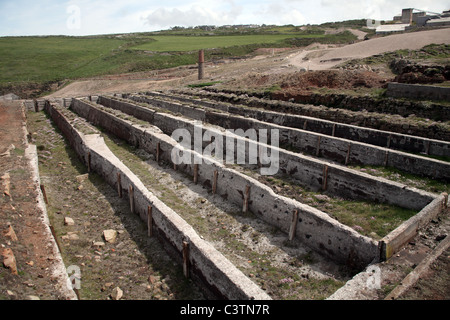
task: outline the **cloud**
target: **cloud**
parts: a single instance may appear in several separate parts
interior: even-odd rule
[[[239,16],[242,10],[240,6],[236,6],[233,1],[228,1],[230,8],[218,7],[213,7],[205,5],[194,4],[186,8],[169,8],[161,7],[153,11],[144,17],[145,25],[163,27],[177,26],[186,26],[209,25],[218,25],[233,24],[238,16]]]
[[[254,13],[260,20],[264,21],[263,23],[267,24],[288,25],[286,24],[300,25],[305,24],[307,20],[304,15],[302,6],[295,6],[289,5],[285,2],[278,2],[274,3],[272,2],[255,11]]]

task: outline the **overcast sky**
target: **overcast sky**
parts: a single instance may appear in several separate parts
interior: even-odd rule
[[[394,15],[400,14],[402,8],[415,8],[439,13],[450,8],[449,0],[313,0],[246,0],[242,1],[228,0],[219,1],[203,0],[167,0],[163,1],[145,0],[72,0],[67,1],[53,0],[0,0],[0,36],[47,35],[88,35],[155,31],[177,26],[248,24],[302,25],[345,20],[367,18],[382,20],[392,19]]]

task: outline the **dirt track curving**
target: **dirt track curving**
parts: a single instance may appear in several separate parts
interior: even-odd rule
[[[305,60],[303,58],[307,58],[306,54],[311,54],[311,52],[301,52],[290,59],[290,63],[296,67],[302,67],[311,70],[322,70],[332,68],[346,60],[363,58],[387,52],[405,49],[413,50],[417,50],[429,44],[446,44],[450,43],[449,30],[445,29],[435,30],[392,35],[360,42],[342,47],[324,50],[315,50],[317,57]]]

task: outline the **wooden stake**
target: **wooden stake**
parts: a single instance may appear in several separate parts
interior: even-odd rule
[[[188,278],[189,278],[189,244],[187,241],[183,241],[183,272],[185,277]]]
[[[326,191],[327,189],[327,183],[328,169],[328,165],[324,165],[323,172],[323,183],[322,187],[323,191]]]
[[[216,170],[215,169],[213,178],[212,193],[215,194],[216,194],[217,187],[218,171]]]
[[[134,196],[134,190],[132,185],[129,185],[129,196],[131,212],[134,213],[135,213],[135,209]]]
[[[303,126],[303,130],[306,130],[307,126],[307,122],[308,122],[306,119]]]
[[[61,250],[61,246],[59,242],[58,238],[53,226],[51,225],[49,225],[49,227],[53,236],[53,238],[54,238],[59,251],[62,252]]]
[[[292,241],[294,239],[296,231],[298,219],[298,211],[296,208],[293,213],[293,215],[290,229],[289,234],[289,241]]]
[[[334,123],[332,129],[332,135],[334,138],[335,135],[336,123]]]
[[[388,136],[387,143],[387,144],[386,148],[390,148],[391,140],[392,137],[391,134]]]
[[[152,206],[149,205],[148,208],[147,217],[148,235],[150,237],[154,236],[153,235],[153,223],[152,210]]]
[[[319,156],[320,150],[320,148],[321,136],[318,136],[316,151],[316,156]]]
[[[430,149],[431,141],[427,141],[429,142],[427,143],[425,152],[428,156],[429,155]]]
[[[45,189],[44,185],[41,184],[40,187],[41,191],[42,191],[45,203],[48,204],[48,202]]]
[[[117,173],[117,189],[119,197],[122,198],[122,190],[121,179],[121,175],[118,171]]]
[[[194,183],[197,184],[198,180],[198,164],[194,164]]]
[[[88,152],[88,162],[87,164],[89,174],[91,171],[91,154],[92,153]]]
[[[388,162],[389,151],[387,150],[386,149],[385,155],[384,166],[387,166]]]
[[[347,154],[346,156],[345,165],[348,165],[350,158],[351,147],[351,143],[349,143],[348,148]]]
[[[250,186],[247,185],[245,191],[244,195],[243,208],[243,213],[246,213],[248,210],[248,204],[249,198]]]
[[[159,164],[160,158],[160,144],[158,141],[156,151],[156,160]]]

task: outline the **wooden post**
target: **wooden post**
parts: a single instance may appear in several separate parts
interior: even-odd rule
[[[148,206],[147,217],[148,235],[150,237],[154,236],[153,235],[153,223],[152,210],[152,206],[150,205]]]
[[[303,126],[303,130],[306,130],[307,126],[307,122],[308,122],[306,119]]]
[[[387,166],[388,162],[389,151],[387,149],[385,153],[384,166]]]
[[[324,165],[323,172],[323,183],[322,187],[323,191],[326,191],[327,189],[327,183],[328,169],[328,165]]]
[[[443,209],[441,210],[445,210],[448,206],[448,197],[449,197],[448,193],[442,193],[442,195],[444,196],[443,205]]]
[[[134,213],[135,213],[135,208],[134,197],[134,193],[133,186],[131,185],[129,185],[129,196],[131,212]]]
[[[318,136],[316,151],[316,156],[319,156],[320,152],[320,146],[321,140],[321,136]]]
[[[334,123],[332,129],[332,136],[334,137],[335,136],[336,124],[337,123]]]
[[[390,148],[391,140],[392,137],[390,133],[387,140],[387,144],[386,148]]]
[[[249,198],[250,186],[247,185],[245,191],[244,195],[243,208],[243,213],[246,213],[248,210],[248,204]]]
[[[346,156],[345,165],[348,165],[350,159],[351,147],[351,143],[349,143],[348,148],[347,154]]]
[[[121,175],[118,171],[117,173],[117,189],[119,197],[122,198],[122,190],[121,179]]]
[[[289,234],[289,241],[292,241],[294,239],[296,231],[298,219],[298,211],[296,208],[293,213],[293,215],[290,229]]]
[[[45,203],[48,204],[48,202],[46,194],[45,188],[43,184],[41,184],[40,187],[41,191],[42,191]]]
[[[217,187],[218,171],[216,170],[215,169],[213,178],[212,193],[215,194],[216,194]]]
[[[194,164],[194,183],[197,184],[198,180],[198,164]]]
[[[91,171],[91,154],[92,153],[88,152],[88,161],[87,161],[88,163],[87,164],[89,174]]]
[[[185,277],[188,278],[189,278],[189,244],[187,241],[183,241],[183,272]]]
[[[160,158],[160,142],[157,143],[156,154],[156,160],[159,164]]]
[[[431,141],[427,141],[429,142],[426,144],[426,147],[425,154],[429,155],[431,143]]]

